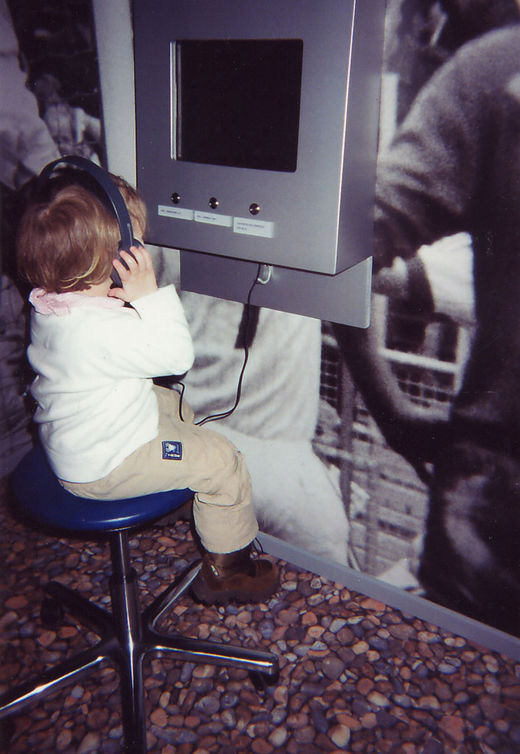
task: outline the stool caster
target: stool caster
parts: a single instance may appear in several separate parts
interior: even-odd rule
[[[65,613],[63,605],[53,597],[47,596],[43,598],[40,609],[40,618],[43,626],[50,629],[55,628],[62,624]]]
[[[256,690],[261,693],[266,693],[269,688],[275,686],[279,680],[279,671],[272,675],[256,671],[249,671],[249,677]]]
[[[15,724],[12,718],[8,718],[0,720],[0,752],[9,752],[10,749],[11,739],[15,731]]]

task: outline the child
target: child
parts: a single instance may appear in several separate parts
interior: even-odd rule
[[[18,262],[21,273],[34,288],[29,298],[33,308],[28,358],[36,374],[31,390],[38,406],[34,417],[51,466],[65,489],[80,497],[98,499],[124,499],[171,489],[192,488],[195,492],[193,508],[195,526],[204,548],[202,569],[192,588],[203,602],[261,601],[273,593],[277,585],[277,571],[267,559],[252,560],[250,552],[258,527],[251,501],[250,478],[241,455],[223,436],[193,424],[193,413],[185,406],[183,412],[188,421],[180,419],[178,392],[153,385],[153,377],[184,374],[192,365],[195,355],[182,306],[173,285],[158,289],[150,255],[144,247],[132,247],[131,252],[120,252],[128,269],[116,257],[120,229],[111,212],[84,185],[56,178],[50,180],[47,199],[30,204],[22,220],[18,240]],[[145,206],[136,191],[120,178],[113,178],[127,205],[136,237],[143,238],[146,221]],[[121,277],[122,288],[112,288],[111,273],[114,266]]]

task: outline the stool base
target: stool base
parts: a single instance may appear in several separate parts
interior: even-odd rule
[[[143,613],[139,609],[136,573],[129,565],[127,532],[114,532],[111,542],[113,572],[110,581],[113,613],[106,611],[62,584],[51,582],[45,588],[50,597],[63,605],[75,617],[101,637],[95,646],[86,650],[48,670],[33,680],[23,683],[0,697],[0,719],[21,711],[32,703],[66,686],[91,673],[107,662],[116,666],[119,671],[125,751],[132,754],[146,753],[146,721],[144,707],[143,661],[147,654],[156,653],[184,662],[205,663],[245,669],[265,683],[275,682],[278,676],[278,659],[274,654],[235,646],[187,638],[177,634],[162,634],[155,626],[162,614],[184,595],[199,572],[201,564],[194,565],[181,581],[170,586]]]

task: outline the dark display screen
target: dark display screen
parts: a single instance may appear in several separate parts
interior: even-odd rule
[[[303,41],[298,39],[282,40],[182,40],[175,43],[176,122],[175,127],[176,159],[184,161],[253,169],[289,172],[296,171],[297,161],[303,46]]]

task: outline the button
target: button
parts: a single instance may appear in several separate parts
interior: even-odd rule
[[[256,203],[252,203],[249,207],[249,211],[251,215],[255,216],[259,214],[260,210],[260,206]]]
[[[217,209],[219,205],[219,200],[215,197],[211,197],[208,203],[211,209]]]
[[[171,199],[172,203],[177,204],[180,202],[181,198],[181,197],[177,192],[173,192],[171,195]]]

